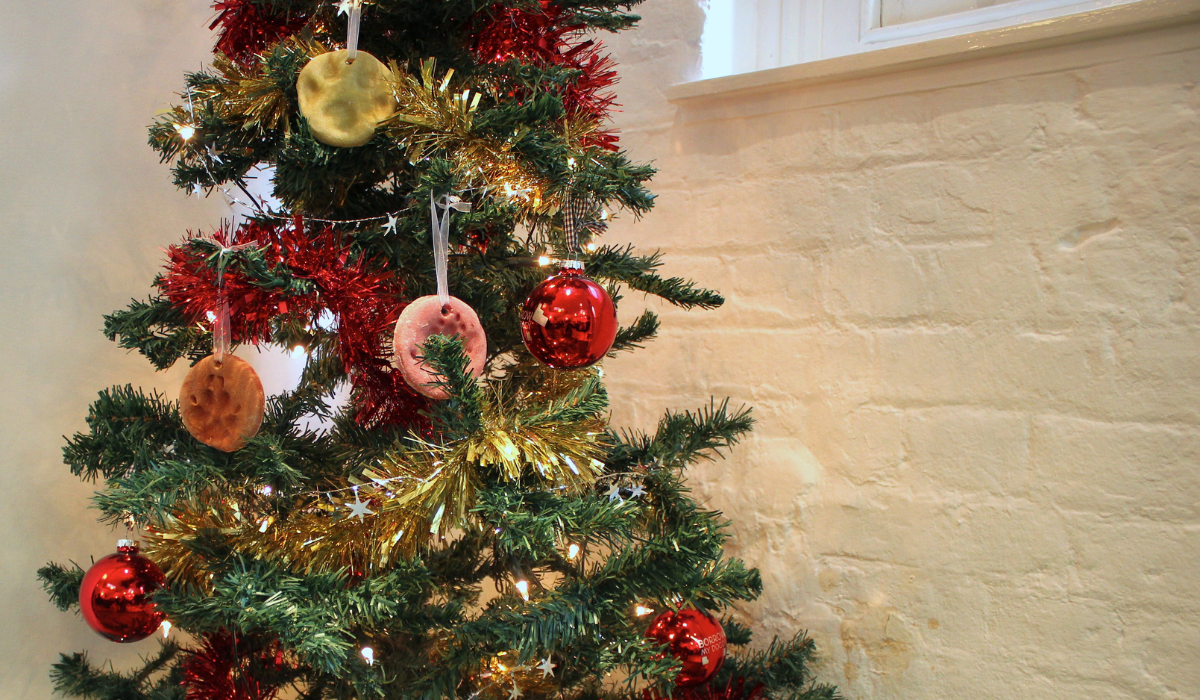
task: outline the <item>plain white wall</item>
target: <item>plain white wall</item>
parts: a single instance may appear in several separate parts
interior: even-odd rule
[[[200,69],[209,59],[213,39],[205,24],[212,14],[206,2],[171,0],[56,0],[52,2],[0,1],[0,215],[3,369],[0,389],[0,521],[4,532],[0,568],[0,697],[14,700],[50,697],[49,668],[60,652],[88,650],[97,661],[112,657],[118,665],[157,648],[154,641],[122,646],[100,639],[75,614],[58,612],[47,602],[34,573],[47,560],[84,564],[113,551],[117,534],[96,523],[88,506],[92,487],[71,476],[61,461],[62,438],[84,428],[87,408],[99,389],[125,382],[174,394],[182,377],[175,372],[156,376],[140,355],[130,355],[102,337],[102,315],[126,305],[131,297],[145,298],[163,257],[160,248],[179,240],[188,228],[208,228],[228,211],[219,201],[190,199],[174,189],[168,171],[147,144],[146,126],[172,102],[186,71]]]

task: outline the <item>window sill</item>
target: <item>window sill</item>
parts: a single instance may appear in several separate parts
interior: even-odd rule
[[[1138,3],[1069,15],[1025,25],[976,32],[765,70],[675,85],[668,89],[667,96],[671,102],[680,103],[745,96],[780,89],[881,75],[941,64],[1070,43],[1200,21],[1200,4],[1193,0],[1146,0]]]

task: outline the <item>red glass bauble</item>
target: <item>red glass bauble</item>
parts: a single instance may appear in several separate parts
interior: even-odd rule
[[[527,348],[533,356],[551,368],[560,369],[578,369],[590,366],[603,358],[613,344],[618,328],[615,307],[610,296],[602,287],[583,275],[581,269],[567,264],[557,273],[537,286],[526,301],[521,316],[522,337]]]
[[[683,609],[678,612],[666,611],[654,619],[646,633],[647,637],[659,643],[668,645],[668,652],[683,663],[683,669],[675,681],[678,687],[691,687],[705,683],[719,670],[725,659],[726,637],[722,627],[715,618],[694,609]]]
[[[80,603],[83,616],[88,625],[100,635],[117,642],[132,642],[142,640],[155,632],[165,618],[150,599],[150,595],[165,585],[164,577],[160,569],[149,559],[138,554],[138,545],[123,539],[118,545],[118,552],[97,560],[84,576],[80,591]]]

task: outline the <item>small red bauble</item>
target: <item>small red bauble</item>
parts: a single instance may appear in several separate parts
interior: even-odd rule
[[[725,659],[726,637],[722,627],[715,618],[694,609],[683,609],[678,612],[666,611],[654,619],[646,633],[647,637],[659,643],[668,645],[668,652],[683,663],[683,669],[675,681],[677,686],[685,688],[704,684],[719,670]]]
[[[588,367],[603,358],[613,344],[618,328],[615,307],[609,295],[602,287],[583,275],[581,263],[566,262],[558,273],[538,285],[525,303],[521,316],[522,337],[527,348],[533,356],[551,368],[560,369],[578,369]]]
[[[150,599],[150,595],[165,585],[164,577],[160,569],[149,559],[138,554],[138,544],[128,540],[118,542],[118,552],[97,560],[83,578],[80,591],[80,603],[83,616],[88,625],[99,634],[115,642],[135,642],[146,638],[158,629],[165,617]]]

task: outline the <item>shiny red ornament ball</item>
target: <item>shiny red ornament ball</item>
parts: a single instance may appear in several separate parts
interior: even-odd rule
[[[618,328],[615,307],[610,296],[602,287],[583,275],[581,264],[568,262],[554,275],[537,286],[526,301],[521,316],[522,336],[526,347],[534,357],[551,368],[560,369],[578,369],[588,367],[603,358],[613,344]]]
[[[726,636],[720,624],[715,618],[694,609],[683,609],[678,612],[668,610],[654,619],[646,633],[646,637],[668,646],[668,652],[683,663],[683,669],[675,681],[677,686],[683,688],[696,686],[707,682],[720,668],[725,660]]]
[[[118,544],[118,552],[102,558],[94,563],[84,576],[80,591],[80,603],[83,616],[88,625],[99,634],[113,641],[125,643],[142,640],[154,633],[165,619],[165,614],[158,611],[149,596],[166,584],[160,569],[149,559],[138,554],[138,544],[122,539]]]

